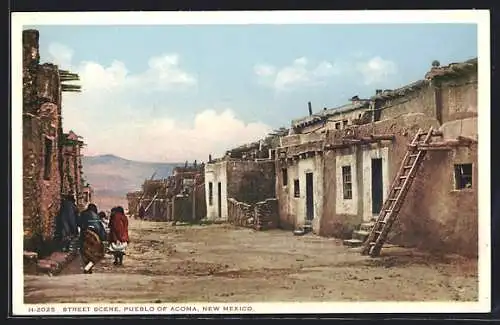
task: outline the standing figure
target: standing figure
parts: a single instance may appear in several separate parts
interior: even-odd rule
[[[123,256],[125,255],[125,251],[129,242],[128,227],[128,219],[125,214],[124,210],[121,206],[117,206],[112,209],[110,218],[109,227],[109,239],[110,245],[109,249],[113,254],[115,259],[114,262],[115,265],[123,265]]]
[[[138,213],[138,215],[140,220],[143,220],[145,216],[145,209],[141,203]]]
[[[56,229],[58,236],[61,241],[63,251],[67,251],[71,247],[71,242],[78,234],[77,221],[78,211],[75,202],[74,197],[70,195],[64,195],[62,201],[60,210],[56,220],[57,224]]]

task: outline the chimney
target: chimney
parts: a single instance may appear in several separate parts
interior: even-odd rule
[[[327,109],[327,107],[324,107],[323,110],[326,111]]]
[[[310,117],[312,114],[312,107],[311,102],[308,102],[308,108]]]
[[[209,156],[208,162],[211,163],[212,161],[212,156],[210,153]]]
[[[378,95],[382,93],[382,89],[376,89],[376,95]]]
[[[197,167],[197,160],[194,160],[194,162],[193,166],[196,167]]]

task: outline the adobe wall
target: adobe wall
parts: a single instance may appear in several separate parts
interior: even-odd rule
[[[466,255],[477,255],[477,181],[474,181],[472,189],[454,191],[454,164],[465,163],[473,163],[474,169],[473,179],[477,180],[477,144],[466,148],[462,147],[452,151],[429,151],[408,194],[398,219],[395,223],[389,237],[389,242],[406,246],[414,246],[426,250],[454,252]],[[320,235],[348,238],[348,233],[362,220],[366,206],[358,205],[356,213],[345,214],[338,211],[339,202],[325,199],[337,196],[335,176],[338,171],[338,161],[339,149],[325,152],[325,165],[324,169],[325,187],[324,213],[321,222]],[[421,114],[407,114],[396,119],[382,121],[374,123],[374,134],[394,134],[395,138],[392,144],[373,145],[372,148],[388,146],[388,173],[387,178],[391,184],[407,150],[407,146],[419,128],[426,130],[431,127],[439,128],[439,121]],[[368,136],[373,132],[370,124],[358,128],[359,136]],[[441,126],[443,130],[454,130],[458,121]],[[446,138],[456,137],[456,132],[444,131]],[[363,187],[360,183],[366,176],[358,178],[358,186]],[[472,125],[475,121],[463,120]]]
[[[61,200],[61,174],[59,168],[59,161],[61,158],[59,155],[59,145],[58,130],[54,126],[54,120],[57,121],[57,117],[53,115],[41,118],[41,132],[42,138],[40,139],[42,150],[39,154],[39,163],[42,167],[39,174],[40,186],[40,190],[39,195],[41,204],[40,209],[43,232],[42,230],[43,241],[49,241],[53,239],[55,228],[55,219],[59,211]],[[45,156],[48,154],[45,150],[45,141],[51,141],[52,147],[50,157],[50,169],[47,176],[44,166],[45,164]],[[57,108],[53,103],[44,103],[41,109],[45,109],[54,112]]]
[[[49,64],[39,65],[38,32],[33,30],[23,31],[23,112],[25,116],[23,120],[23,188],[24,198],[23,207],[24,211],[25,239],[26,249],[44,250],[43,243],[50,244],[54,236],[55,230],[55,218],[59,211],[61,195],[61,175],[60,165],[61,161],[59,139],[61,121],[60,116],[60,84],[57,66]],[[48,164],[49,170],[45,171],[45,154],[49,154]],[[46,148],[50,148],[51,152],[46,152]]]
[[[278,208],[280,219],[280,227],[284,229],[292,229],[306,224],[306,173],[313,173],[313,215],[312,226],[315,233],[319,233],[320,221],[323,214],[323,202],[324,198],[323,191],[324,182],[323,173],[323,157],[319,154],[312,157],[297,159],[287,163],[276,162],[276,195],[278,202]],[[314,144],[305,144],[298,146],[288,148],[287,155],[292,156],[303,150],[312,149],[316,146],[319,151],[322,142],[318,142]],[[294,192],[294,181],[299,180],[299,197],[295,197]],[[285,186],[282,169],[287,169],[287,183]]]
[[[228,198],[233,198],[240,202],[253,203],[275,197],[275,170],[274,161],[227,161],[227,194]]]
[[[189,222],[193,221],[193,215],[192,213],[193,209],[192,200],[188,197],[177,197],[177,196],[173,198],[173,206],[172,204],[173,212],[173,216],[175,221],[178,221]]]
[[[42,150],[40,141],[35,140],[41,138],[40,131],[40,122],[37,116],[24,115],[23,118],[23,218],[24,240],[25,250],[33,250],[38,245],[35,241],[40,241],[42,232],[40,214],[40,186],[39,177],[41,173],[41,165],[39,161],[39,155]]]
[[[209,220],[214,220],[219,218],[218,203],[218,183],[221,182],[221,206],[220,219],[226,220],[228,215],[227,210],[227,161],[219,161],[217,162],[207,163],[205,166],[205,190],[207,211],[206,215]],[[210,199],[209,190],[210,192],[210,183],[212,183],[212,199]]]
[[[477,117],[477,96],[478,92],[477,75],[477,71],[457,77],[438,81],[441,87],[442,119],[443,123],[461,119]]]
[[[417,113],[422,113],[431,117],[436,117],[436,110],[434,89],[430,83],[431,82],[425,82],[421,87],[409,92],[404,96],[396,97],[382,101],[378,99],[375,104],[377,108],[382,109],[380,120],[392,119],[397,118],[403,115]]]
[[[275,186],[276,196],[278,203],[279,225],[281,229],[291,230],[295,229],[296,225],[296,212],[295,205],[291,203],[294,199],[293,186],[293,178],[289,176],[297,174],[297,165],[290,164],[282,165],[278,159],[275,163],[276,167],[276,184]],[[287,185],[285,185],[283,177],[282,168],[287,168],[288,181]]]

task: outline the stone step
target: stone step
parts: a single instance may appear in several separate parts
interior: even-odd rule
[[[363,222],[365,223],[361,223],[359,229],[361,231],[369,231],[374,227],[375,223],[376,222]]]
[[[353,247],[358,247],[362,246],[364,242],[360,240],[356,239],[346,239],[348,240],[344,240],[343,243],[344,246]]]
[[[47,259],[43,259],[38,261],[37,266],[37,270],[40,272],[53,274],[58,272],[62,269],[61,268],[60,264],[54,261]]]
[[[23,254],[23,262],[24,260],[23,266],[23,270],[25,274],[31,274],[36,273],[38,260],[38,254],[35,252],[30,252],[24,251]]]
[[[370,231],[364,230],[355,230],[352,235],[352,239],[357,239],[363,241],[365,241],[368,236],[370,233]]]

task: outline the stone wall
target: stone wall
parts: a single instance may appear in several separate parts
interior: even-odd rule
[[[256,223],[255,228],[258,230],[265,230],[279,228],[278,202],[276,198],[271,198],[264,201],[258,202],[255,205],[254,210]]]
[[[24,197],[23,204],[25,248],[40,251],[51,245],[55,232],[55,218],[59,211],[61,195],[61,185],[62,173],[60,166],[62,160],[59,142],[61,132],[60,106],[61,90],[57,66],[50,64],[39,65],[38,32],[33,30],[23,31],[23,176],[23,189]]]
[[[275,197],[275,178],[274,161],[230,161],[227,165],[227,196],[242,202],[253,203],[269,198]]]
[[[38,117],[30,115],[24,115],[23,118],[23,214],[24,240],[25,250],[33,250],[33,247],[39,245],[34,241],[41,241],[42,225],[40,206],[40,198],[39,194],[41,190],[39,180],[41,172],[41,165],[39,161],[39,154],[42,150],[40,141],[33,140],[41,138],[40,131],[40,122]]]
[[[207,211],[207,209],[205,197],[205,185],[206,184],[202,183],[197,185],[194,188],[195,193],[194,196],[195,200],[194,204],[195,214],[195,220],[200,220],[206,217]]]
[[[231,224],[250,228],[254,228],[256,223],[255,216],[255,208],[253,204],[246,203],[238,201],[232,198],[228,198],[228,222]]]
[[[228,222],[234,225],[250,228],[257,230],[265,230],[278,228],[279,224],[278,205],[277,200],[274,198],[269,199],[259,202],[250,204],[244,202],[240,202],[232,198],[228,198]]]
[[[175,196],[173,199],[172,210],[173,208],[173,220],[177,221],[188,222],[193,222],[193,207],[192,200],[187,196]]]

